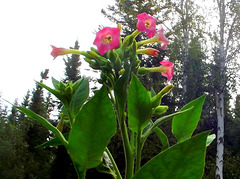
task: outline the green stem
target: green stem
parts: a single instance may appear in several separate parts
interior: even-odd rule
[[[117,179],[122,179],[122,177],[116,164],[114,159],[111,154],[111,153],[107,147],[106,146],[106,150],[107,154],[109,157],[113,165],[113,167],[116,173],[117,177]]]
[[[79,179],[85,179],[86,175],[86,170],[83,171],[79,171],[79,170],[75,168],[77,172],[78,178]]]
[[[120,114],[119,119],[120,127],[123,143],[124,150],[125,154],[126,168],[125,178],[127,179],[131,179],[133,175],[134,167],[134,155],[130,145],[129,139],[127,131],[127,127],[126,126],[124,114]]]
[[[136,149],[136,172],[140,169],[141,165],[141,152],[142,148],[141,139],[141,131],[138,131],[137,134]]]

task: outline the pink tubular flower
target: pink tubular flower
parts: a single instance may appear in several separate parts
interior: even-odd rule
[[[156,33],[156,18],[152,17],[145,13],[142,13],[137,15],[138,22],[137,23],[137,29],[142,32],[146,32],[146,34],[149,38],[153,37]]]
[[[163,66],[158,67],[161,68],[161,72],[162,72],[161,74],[169,79],[167,80],[170,81],[172,79],[173,75],[173,63],[171,63],[171,62],[167,60],[164,60],[159,63]]]
[[[173,63],[171,63],[171,62],[167,60],[164,60],[160,62],[161,66],[155,67],[150,68],[142,67],[138,69],[138,74],[141,75],[142,75],[153,72],[161,72],[162,75],[168,78],[168,82],[169,81],[172,79],[173,75]]]
[[[161,26],[160,28],[157,32],[159,33],[156,35],[156,37],[158,40],[158,42],[163,44],[161,47],[161,49],[165,50],[167,45],[170,43],[166,37],[165,37],[163,28]]]
[[[54,59],[60,55],[64,55],[72,53],[72,49],[58,48],[52,45],[51,44],[52,50],[51,54],[54,58]]]
[[[143,48],[145,49],[141,49],[137,50],[137,53],[144,53],[144,54],[156,57],[158,54],[159,50],[152,48]]]
[[[120,30],[119,28],[115,28],[105,27],[96,34],[96,37],[93,44],[97,46],[99,53],[102,55],[108,51],[114,49],[118,47],[120,42]]]

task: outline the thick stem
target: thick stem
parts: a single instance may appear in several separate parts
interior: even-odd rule
[[[126,122],[125,124],[125,119],[124,110],[120,109],[122,108],[118,106],[118,102],[116,100],[116,107],[118,120],[122,138],[124,151],[126,167],[125,172],[125,179],[131,179],[133,175],[134,167],[134,154],[131,147],[127,131]]]
[[[138,131],[137,134],[136,149],[136,172],[140,169],[141,165],[141,152],[142,148],[141,139],[141,131]]]
[[[125,178],[127,179],[131,179],[133,175],[134,167],[134,159],[133,150],[132,152],[128,136],[127,129],[124,116],[123,116],[121,120],[120,121],[120,127],[123,143],[125,153],[126,167],[126,171]]]
[[[81,170],[79,169],[77,164],[74,163],[74,167],[77,173],[78,177],[78,179],[85,179],[86,175],[86,171],[88,170],[84,169],[86,170]]]

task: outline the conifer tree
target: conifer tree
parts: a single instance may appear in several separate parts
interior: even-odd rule
[[[72,57],[67,57],[67,61],[66,59],[63,59],[65,63],[66,67],[65,68],[65,74],[66,78],[65,78],[64,82],[71,81],[74,83],[76,81],[81,77],[80,74],[80,70],[79,68],[81,64],[80,60],[80,56],[75,54],[74,54],[72,55],[70,56]],[[76,41],[74,47],[75,48],[70,47],[70,49],[77,49],[78,50],[80,46],[79,47],[79,43],[80,42]]]

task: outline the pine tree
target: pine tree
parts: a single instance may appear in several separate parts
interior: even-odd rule
[[[65,74],[66,78],[65,78],[64,82],[71,81],[74,83],[76,81],[82,76],[80,76],[80,72],[79,68],[81,64],[80,60],[80,56],[75,54],[71,55],[71,57],[67,57],[67,60],[63,59],[65,63],[66,67],[65,68]],[[76,40],[74,48],[70,47],[72,49],[76,49],[78,50],[80,46],[79,47],[79,42],[77,41]]]

